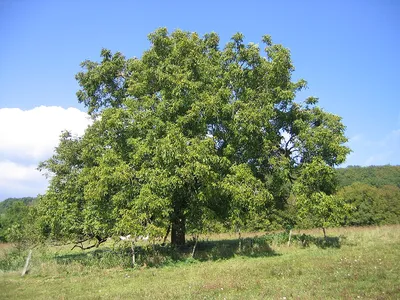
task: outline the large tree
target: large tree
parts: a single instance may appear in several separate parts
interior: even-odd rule
[[[151,46],[140,58],[127,59],[121,54],[102,49],[100,62],[86,61],[82,63],[83,71],[75,75],[81,87],[77,94],[79,102],[86,106],[94,121],[82,137],[73,137],[68,133],[64,133],[53,157],[39,165],[53,174],[49,189],[42,198],[40,208],[47,218],[43,223],[43,231],[52,236],[75,238],[96,237],[100,241],[113,234],[148,234],[161,237],[171,225],[172,244],[179,245],[185,244],[185,233],[188,229],[200,230],[211,220],[220,220],[239,227],[250,218],[276,208],[283,208],[292,186],[303,166],[316,161],[329,168],[342,163],[349,151],[343,144],[347,141],[340,117],[327,113],[317,106],[317,98],[310,97],[303,102],[295,102],[296,93],[306,87],[306,81],[291,82],[293,68],[289,50],[272,42],[269,36],[263,36],[265,57],[257,44],[243,42],[243,36],[238,33],[221,49],[218,35],[214,33],[203,35],[177,30],[170,34],[162,27],[149,35]]]

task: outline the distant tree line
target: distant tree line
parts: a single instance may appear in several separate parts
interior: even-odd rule
[[[388,185],[396,186],[400,188],[400,166],[393,166],[387,165],[383,166],[371,166],[367,167],[353,166],[349,166],[346,168],[337,168],[338,186],[341,188],[351,185],[356,182],[362,183],[379,188]]]
[[[33,205],[37,199],[38,198],[32,197],[23,197],[21,198],[8,198],[3,201],[0,202],[0,215],[4,214],[10,207],[15,205],[16,202],[21,202],[26,205]]]

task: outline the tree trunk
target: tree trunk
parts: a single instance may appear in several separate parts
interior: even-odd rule
[[[162,245],[165,245],[166,241],[171,230],[171,225],[169,225],[167,229],[166,233],[164,237]]]
[[[322,227],[323,232],[324,236],[325,240],[327,236],[326,235],[326,231],[324,227]]]
[[[172,223],[171,242],[173,246],[183,246],[185,243],[185,230],[186,232],[185,224],[185,220],[184,216],[180,216],[173,219]]]

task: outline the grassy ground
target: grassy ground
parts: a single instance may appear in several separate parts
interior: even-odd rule
[[[66,264],[55,260],[40,260],[34,255],[30,273],[22,278],[18,272],[4,272],[0,274],[0,299],[172,299],[356,299],[400,299],[400,226],[386,226],[382,227],[329,229],[328,234],[333,242],[325,244],[318,243],[321,239],[312,240],[307,248],[297,238],[291,246],[273,239],[268,239],[270,248],[263,248],[257,244],[252,245],[252,251],[232,254],[228,251],[236,241],[232,240],[234,236],[228,235],[210,236],[210,240],[221,240],[219,250],[224,249],[230,255],[204,255],[215,250],[206,248],[208,243],[200,244],[194,259],[180,260],[157,268],[143,266],[136,269],[130,269],[118,267],[106,268],[95,266],[86,266],[78,261],[70,261]],[[319,238],[322,234],[318,231],[301,232]],[[298,238],[300,232],[294,232]],[[225,241],[227,246],[221,248]],[[257,251],[257,247],[261,247],[261,251]]]

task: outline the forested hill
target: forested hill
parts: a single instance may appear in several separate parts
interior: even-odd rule
[[[339,187],[349,186],[355,182],[365,183],[372,186],[379,187],[386,185],[391,185],[396,186],[400,188],[400,166],[393,166],[387,165],[385,166],[370,166],[368,167],[352,166],[337,169],[338,178],[339,182]]]
[[[27,205],[33,204],[37,198],[31,197],[23,197],[21,198],[9,198],[5,200],[0,202],[0,215],[5,212],[6,209],[10,207],[13,203],[18,202],[22,202]]]

